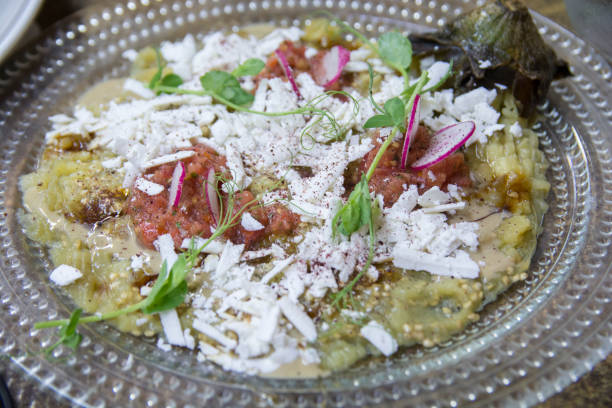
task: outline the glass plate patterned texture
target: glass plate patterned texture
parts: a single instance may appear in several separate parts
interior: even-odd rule
[[[534,126],[550,164],[550,207],[528,279],[518,284],[482,312],[481,320],[447,343],[433,348],[410,348],[387,360],[376,360],[323,379],[287,380],[258,378],[225,371],[211,363],[198,363],[189,352],[161,352],[152,341],[123,334],[104,323],[83,327],[84,340],[77,355],[59,347],[54,355],[61,362],[48,362],[39,351],[55,340],[53,330],[33,330],[33,322],[68,315],[73,305],[68,297],[48,284],[48,272],[52,267],[43,248],[26,239],[15,217],[22,201],[16,184],[19,176],[36,168],[50,114],[68,112],[79,94],[101,80],[127,74],[129,66],[120,53],[192,33],[233,29],[249,23],[268,22],[281,26],[300,24],[314,9],[330,10],[372,38],[389,29],[418,30],[440,26],[455,15],[474,6],[474,2],[465,0],[328,1],[312,0],[216,1],[212,0],[172,1],[134,0],[121,3],[115,1],[84,10],[57,24],[37,43],[0,69],[0,351],[4,357],[0,363],[18,405],[49,406],[59,404],[105,407],[126,406],[168,407],[189,406],[370,406],[374,405],[447,406],[522,406],[540,402],[578,378],[612,350],[612,285],[610,244],[612,239],[612,84],[610,66],[580,39],[543,17],[534,15],[542,35],[571,66],[574,77],[553,84],[547,101],[538,108],[542,119]]]

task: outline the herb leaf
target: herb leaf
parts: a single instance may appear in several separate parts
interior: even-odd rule
[[[406,69],[411,64],[412,58],[412,49],[410,41],[399,32],[389,32],[380,36],[377,43],[380,54],[385,61],[397,69]]]
[[[367,129],[370,128],[388,127],[394,125],[393,119],[390,115],[386,114],[378,114],[380,115],[375,115],[371,117],[364,123],[363,127]]]
[[[72,349],[76,351],[78,347],[82,340],[82,335],[77,332],[76,329],[83,309],[77,308],[72,313],[68,321],[62,325],[59,331],[59,335],[60,337],[58,341],[44,350],[44,352],[48,357],[52,351],[60,345],[63,344]]]
[[[179,75],[172,73],[165,75],[161,80],[160,84],[164,86],[177,87],[183,84],[183,80],[182,79]]]
[[[338,231],[343,235],[349,236],[354,232],[358,230],[364,225],[368,224],[371,219],[371,199],[368,184],[364,174],[361,180],[355,187],[351,193],[346,204],[339,210],[332,221],[332,232],[335,237]]]
[[[403,129],[405,125],[405,106],[403,102],[398,96],[387,101],[384,106],[384,113],[372,116],[363,125],[364,128],[372,128],[396,126]]]
[[[405,120],[405,105],[399,97],[394,98],[390,99],[384,104],[384,109],[387,114],[391,117],[392,121],[392,126],[397,126],[403,129]]]
[[[261,60],[256,58],[249,58],[230,73],[236,78],[244,76],[254,76],[260,73],[263,68],[265,67],[265,63]]]
[[[203,88],[214,96],[220,97],[232,103],[240,106],[248,104],[252,102],[254,98],[251,94],[242,89],[239,82],[236,77],[229,73],[217,70],[213,70],[208,72],[199,79]]]
[[[141,310],[145,313],[149,314],[169,310],[183,303],[187,290],[187,285],[185,279],[188,268],[187,262],[185,256],[181,254],[168,272],[167,262],[165,260],[155,283],[150,293],[141,306]]]
[[[238,81],[234,76],[227,72],[217,70],[213,70],[208,72],[200,78],[201,86],[206,90],[213,93],[221,95],[224,89],[228,87],[239,87],[240,85]]]

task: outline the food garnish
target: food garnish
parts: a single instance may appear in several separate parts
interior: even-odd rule
[[[322,79],[324,83],[323,87],[328,88],[336,82],[340,78],[343,69],[350,59],[350,52],[344,47],[338,45],[331,48],[324,56],[322,62],[325,74]]]
[[[434,134],[431,140],[429,147],[421,157],[411,164],[412,170],[420,170],[425,169],[439,162],[444,159],[464,145],[467,140],[473,135],[476,127],[474,121],[466,121],[445,127]]]
[[[400,165],[402,169],[406,168],[407,161],[409,148],[412,141],[416,135],[417,130],[419,125],[419,120],[420,95],[416,94],[414,102],[411,111],[410,117],[408,121],[408,125],[405,134],[404,142],[402,150],[401,162]]]
[[[178,207],[182,192],[182,188],[186,173],[185,172],[185,167],[182,161],[178,161],[173,172],[169,191],[169,195],[168,210]]]
[[[291,85],[294,91],[298,98],[302,97],[299,90],[294,77],[292,68],[291,68],[283,51],[278,48],[275,52],[276,55],[281,64],[284,73]]]
[[[416,54],[420,56],[433,54],[441,58],[454,59],[456,70],[453,80],[456,89],[472,89],[480,85],[490,87],[500,84],[508,87],[518,102],[521,115],[527,117],[532,113],[536,105],[544,99],[552,81],[571,75],[567,63],[558,58],[553,50],[542,39],[527,7],[520,0],[495,0],[458,17],[436,32],[409,35]]]

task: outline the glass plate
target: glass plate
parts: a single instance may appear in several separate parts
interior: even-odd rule
[[[611,72],[608,64],[581,40],[540,15],[533,14],[543,36],[571,66],[574,77],[553,84],[547,101],[538,108],[542,119],[534,126],[541,139],[541,146],[551,164],[549,178],[553,185],[549,198],[550,207],[528,279],[518,284],[482,312],[481,320],[443,345],[430,349],[412,347],[387,360],[377,360],[326,378],[303,380],[268,379],[227,372],[210,363],[197,363],[192,354],[178,350],[164,353],[152,341],[123,334],[103,323],[83,327],[84,340],[77,355],[60,348],[55,355],[60,361],[51,363],[39,353],[55,339],[53,330],[33,330],[33,322],[68,315],[72,301],[48,284],[49,259],[42,247],[26,239],[15,217],[22,201],[16,184],[19,176],[34,169],[43,146],[43,134],[49,129],[48,116],[55,113],[68,111],[78,95],[100,80],[127,74],[129,66],[120,56],[126,50],[215,29],[234,29],[247,23],[268,22],[281,26],[299,24],[312,10],[324,8],[338,15],[372,37],[392,28],[408,31],[436,27],[471,6],[472,1],[332,1],[310,0],[240,1],[144,1],[114,2],[84,10],[53,27],[40,41],[1,69],[0,81],[0,351],[9,358],[0,359],[18,404],[56,398],[75,405],[102,406],[368,406],[378,404],[422,406],[493,405],[529,405],[543,400],[575,380],[612,350],[611,276],[612,202],[612,147]]]

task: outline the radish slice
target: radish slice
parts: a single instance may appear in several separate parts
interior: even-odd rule
[[[418,93],[415,97],[411,112],[410,118],[405,136],[401,159],[401,168],[405,169],[406,167],[409,149],[410,146],[415,137],[418,127],[420,119],[420,96]]]
[[[426,151],[420,158],[411,164],[411,170],[421,170],[439,162],[447,157],[460,148],[474,133],[476,126],[473,121],[465,121],[445,127],[439,131],[432,137],[429,148]]]
[[[333,46],[330,51],[325,54],[322,63],[324,71],[324,75],[322,79],[325,88],[328,88],[340,78],[343,68],[350,60],[350,51],[341,46]]]
[[[298,97],[298,99],[302,97],[300,93],[294,78],[292,70],[288,63],[287,59],[284,53],[280,49],[276,49],[275,53],[280,62],[284,72],[287,78],[291,84],[294,91]]]
[[[212,216],[216,226],[220,218],[220,210],[219,199],[217,194],[215,172],[214,168],[210,168],[207,177],[206,186],[205,191],[207,204]]]
[[[169,193],[168,210],[173,207],[175,208],[178,207],[182,192],[182,188],[185,177],[185,168],[183,163],[180,160],[175,167],[172,177],[171,184],[169,189]]]

